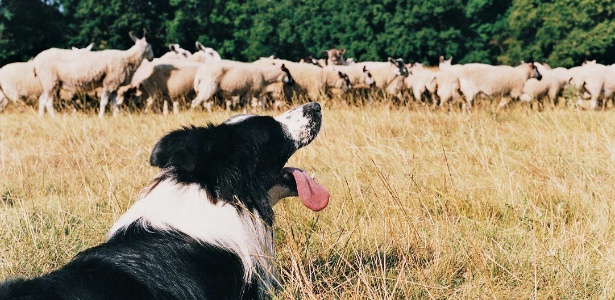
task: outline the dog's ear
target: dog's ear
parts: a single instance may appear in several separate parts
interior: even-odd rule
[[[150,165],[162,168],[168,168],[172,167],[179,170],[191,172],[195,170],[198,157],[208,152],[209,145],[206,141],[206,128],[201,128],[192,127],[174,131],[166,135],[158,141],[153,150],[150,157]]]

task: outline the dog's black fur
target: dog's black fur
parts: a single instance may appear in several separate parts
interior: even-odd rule
[[[0,284],[0,299],[258,299],[269,298],[269,293],[259,281],[258,271],[247,283],[244,278],[245,272],[241,257],[234,252],[201,242],[182,232],[174,230],[159,230],[144,223],[135,222],[112,234],[107,242],[79,253],[73,260],[58,270],[36,278],[28,279],[12,279]],[[286,162],[295,151],[311,141],[319,131],[321,119],[320,106],[314,102],[303,106],[303,114],[314,122],[309,134],[313,135],[308,142],[301,144],[292,139],[281,124],[272,117],[255,116],[239,121],[201,127],[187,127],[167,134],[155,146],[150,158],[151,165],[164,169],[145,192],[152,192],[161,181],[171,179],[179,185],[196,183],[206,191],[210,201],[226,201],[239,210],[258,214],[269,227],[273,224],[273,211],[268,199],[268,191],[275,185],[282,185],[291,190],[296,189],[295,181],[282,171]]]

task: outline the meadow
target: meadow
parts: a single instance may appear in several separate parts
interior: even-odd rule
[[[275,205],[276,260],[284,286],[275,296],[280,299],[611,299],[615,297],[615,206],[615,109],[598,112],[564,108],[528,111],[515,105],[497,114],[490,108],[478,109],[471,114],[433,110],[420,105],[396,106],[379,103],[363,106],[326,103],[323,113],[323,129],[314,142],[296,153],[287,164],[316,174],[316,179],[332,193],[329,207],[318,213],[311,212],[293,197]],[[94,112],[60,113],[57,118],[37,117],[33,110],[0,113],[0,278],[38,275],[63,265],[78,252],[102,242],[114,221],[135,201],[138,193],[158,171],[147,163],[154,143],[165,133],[184,125],[222,122],[235,112],[183,112],[178,115],[123,113],[117,118],[98,119]]]

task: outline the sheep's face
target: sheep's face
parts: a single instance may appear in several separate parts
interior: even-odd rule
[[[154,54],[151,46],[144,38],[137,40],[135,44],[136,45],[141,49],[142,49],[143,57],[149,61],[152,61],[154,57]]]
[[[529,62],[528,66],[530,69],[530,74],[529,78],[534,78],[538,80],[542,80],[542,76],[537,67],[533,62]]]
[[[342,89],[344,92],[348,91],[348,89],[352,88],[352,83],[351,85],[350,79],[347,74],[344,73],[340,71],[338,71],[339,80],[337,81],[336,88]]]
[[[403,60],[404,59],[399,58],[397,59],[393,59],[389,57],[388,61],[396,67],[396,69],[394,69],[395,74],[401,76],[406,77],[410,74],[411,74],[405,64]]]
[[[282,64],[281,69],[282,70],[281,77],[282,77],[280,81],[284,82],[285,84],[290,86],[294,85],[295,81],[290,72],[289,69],[286,68],[284,64]]]
[[[330,62],[335,65],[344,65],[345,63],[343,56],[346,50],[345,48],[340,50],[338,49],[332,48],[334,49],[326,50],[325,52],[327,55]]]
[[[366,67],[367,66],[363,66],[362,73],[363,71],[364,79],[363,83],[369,86],[372,87],[375,85],[375,81],[372,75]]]
[[[176,54],[178,59],[186,59],[188,58],[193,54],[189,52],[189,51],[182,48],[181,48],[179,44],[170,44],[169,46],[170,50]]]

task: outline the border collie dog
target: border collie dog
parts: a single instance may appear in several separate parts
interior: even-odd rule
[[[0,284],[0,299],[268,299],[279,284],[273,261],[273,206],[278,200],[290,196],[299,196],[304,205],[315,211],[325,208],[329,200],[329,193],[305,172],[298,168],[284,167],[287,161],[295,151],[311,142],[319,132],[322,118],[320,104],[308,103],[275,117],[250,115],[235,116],[221,124],[202,127],[187,127],[169,133],[158,141],[151,154],[150,164],[163,169],[142,192],[138,200],[112,227],[105,243],[81,252],[70,262],[56,271],[31,279],[11,279]]]

